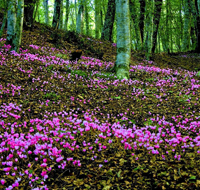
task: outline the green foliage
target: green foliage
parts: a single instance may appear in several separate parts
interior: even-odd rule
[[[43,95],[43,99],[49,99],[47,100],[58,101],[56,100],[60,99],[60,95],[55,94],[57,93],[51,92],[49,93],[45,93],[47,94]]]
[[[68,55],[64,54],[56,54],[56,58],[57,57],[64,59],[68,59],[70,57]]]
[[[179,102],[184,102],[185,104],[187,100],[191,98],[191,96],[190,95],[186,95],[186,94],[182,96],[182,97],[181,99],[178,95],[177,97],[179,98]]]
[[[115,96],[111,96],[112,99],[121,99],[121,97],[119,96],[113,97]]]
[[[153,124],[153,121],[149,119],[143,123],[145,124],[143,125],[148,125],[148,126]]]
[[[200,71],[198,71],[196,75],[196,76],[200,77]]]
[[[51,72],[53,70],[54,66],[53,65],[49,65],[47,68],[47,72]]]
[[[71,74],[74,75],[82,76],[83,77],[87,77],[88,75],[85,71],[81,70],[71,70]]]
[[[111,72],[100,72],[102,73],[97,73],[93,76],[105,79],[108,78],[112,80],[113,79],[114,81],[117,77]]]

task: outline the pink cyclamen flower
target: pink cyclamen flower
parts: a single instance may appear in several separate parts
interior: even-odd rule
[[[47,171],[42,171],[41,175],[44,177],[47,173]]]
[[[12,169],[10,167],[6,167],[8,168],[5,168],[2,170],[8,172]]]
[[[1,184],[4,185],[5,184],[5,180],[3,179],[1,179]]]

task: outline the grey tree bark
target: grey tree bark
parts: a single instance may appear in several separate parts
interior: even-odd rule
[[[101,37],[102,40],[106,40],[111,41],[112,39],[112,35],[113,27],[115,16],[115,0],[109,0],[108,2],[108,6],[106,15],[104,24],[102,32]]]
[[[49,24],[49,13],[48,4],[48,0],[43,0],[43,4],[45,12],[45,23],[48,24]]]
[[[8,7],[7,22],[7,35],[6,44],[10,44],[13,49],[14,47],[15,32],[16,20],[16,4],[17,4],[16,0],[10,0],[8,3]]]
[[[78,12],[76,26],[76,31],[81,34],[82,32],[82,20],[84,8],[83,5],[83,1],[81,0],[79,2]]]
[[[15,29],[15,33],[14,46],[14,50],[17,52],[19,52],[19,48],[21,44],[22,31],[23,27],[23,23],[24,9],[24,0],[18,0],[17,15],[17,17]]]
[[[8,3],[7,23],[7,36],[6,43],[11,45],[11,50],[15,50],[17,53],[19,50],[19,48],[21,44],[21,40],[23,24],[24,6],[24,0],[18,0],[18,3],[17,0],[10,0]]]
[[[115,0],[116,6],[116,11],[117,31],[117,56],[115,64],[115,68],[116,74],[119,79],[128,79],[129,77],[129,68],[131,53],[131,49],[130,30],[130,19],[129,0]]]

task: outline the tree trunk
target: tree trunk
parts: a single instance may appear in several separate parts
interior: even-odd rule
[[[139,24],[138,26],[139,19],[138,21],[138,16],[136,8],[136,4],[135,0],[130,0],[130,15],[132,19],[134,29],[132,30],[133,34],[133,35],[135,38],[134,43],[136,40],[136,45],[135,49],[138,50],[142,49],[142,41],[140,33]],[[134,32],[135,30],[135,34]]]
[[[165,31],[164,27],[162,25],[160,32],[160,36],[162,44],[163,51],[166,52],[168,51],[166,42]],[[161,31],[162,31],[162,32],[161,33]]]
[[[169,46],[169,0],[166,0],[166,34],[164,38],[165,40],[165,44],[167,51],[168,55],[170,53]]]
[[[4,29],[7,23],[6,20],[7,22],[7,18],[8,6],[8,2],[6,1],[4,6],[5,12],[4,13],[2,25],[0,31],[0,39],[2,37]]]
[[[33,22],[33,24],[36,18],[37,13],[39,16],[39,10],[38,12],[39,4],[40,4],[39,0],[36,0],[36,3],[34,7],[35,7],[34,10]],[[39,19],[38,18],[38,20],[39,20]]]
[[[140,36],[142,43],[143,46],[144,38],[144,20],[145,16],[144,18],[145,13],[145,9],[146,5],[145,0],[139,0],[140,4],[140,17],[139,22],[140,34],[141,38]]]
[[[82,33],[82,29],[81,24],[82,26],[82,21],[83,7],[84,9],[83,5],[82,0],[80,0],[78,11],[77,19],[76,26],[76,31],[81,34]]]
[[[129,68],[131,52],[131,48],[130,31],[130,25],[129,0],[117,0],[115,1],[116,5],[116,11],[117,31],[117,58],[115,64],[115,68],[116,74],[119,79],[128,79],[129,77]]]
[[[200,53],[200,9],[199,11],[200,7],[200,1],[199,0],[195,0],[195,4],[197,17],[196,21],[197,23],[196,24],[197,28],[196,26],[197,30],[196,32],[197,38],[197,43],[196,47],[195,52]]]
[[[175,28],[177,28],[176,33],[176,39],[177,51],[181,52],[181,47],[182,33],[182,26],[183,28],[182,19],[182,14],[181,16],[182,12],[182,3],[181,1],[179,5],[179,9],[178,13],[179,15],[176,22],[177,27]]]
[[[77,22],[77,1],[75,0],[75,22]]]
[[[156,52],[155,51],[155,50],[157,43],[157,37],[159,25],[161,13],[162,1],[163,0],[154,0],[155,2],[155,12],[153,20],[154,25],[153,28],[154,28],[153,33],[153,40],[152,45],[153,43],[152,49],[152,53]]]
[[[185,0],[184,5],[185,8],[184,13],[184,24],[183,35],[183,39],[182,50],[185,51],[189,50],[189,38],[190,40],[189,32],[189,28],[190,16],[191,10],[190,12],[189,0]]]
[[[52,24],[53,28],[57,29],[59,24],[60,14],[60,12],[61,0],[55,0],[54,5],[54,11],[53,20]]]
[[[88,8],[86,2],[86,0],[85,1],[84,6],[85,12],[85,16],[86,30],[86,35],[89,36],[90,36],[90,32],[89,21],[89,17]]]
[[[109,0],[108,2],[108,6],[106,15],[104,24],[102,32],[101,37],[102,40],[106,40],[111,41],[112,39],[112,35],[113,27],[115,16],[115,0]]]
[[[16,0],[10,0],[8,3],[8,7],[7,22],[7,35],[6,44],[10,44],[13,50],[14,48],[15,33],[16,19]]]
[[[43,0],[43,4],[45,12],[45,22],[48,26],[49,22],[49,17],[48,4],[48,0]]]
[[[14,50],[17,52],[19,52],[19,48],[21,44],[22,31],[23,27],[23,23],[24,7],[24,0],[18,0],[17,16],[17,19],[15,29],[15,33],[16,37],[15,35],[14,46]]]
[[[34,7],[37,1],[38,0],[24,0],[24,26],[25,28],[29,28],[32,29],[32,27],[34,20],[33,14],[34,12]]]
[[[65,20],[64,29],[67,30],[68,28],[67,29],[69,15],[69,0],[66,0],[66,16]]]
[[[153,10],[153,4],[152,0],[148,0],[148,4],[146,6],[148,11],[146,11],[145,29],[146,33],[145,43],[144,46],[146,59],[149,60],[150,52],[151,54],[152,40],[152,31],[153,33],[152,29],[153,31],[152,18],[152,11],[150,10]]]
[[[63,0],[61,0],[60,7],[60,12],[59,25],[59,29],[62,29],[63,27]]]
[[[100,38],[100,34],[101,22],[100,13],[101,5],[101,1],[99,0],[95,0],[95,38],[99,39]]]

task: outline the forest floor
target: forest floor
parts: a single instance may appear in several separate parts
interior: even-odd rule
[[[68,32],[64,34],[60,31],[54,32],[49,27],[36,23],[32,31],[23,31],[22,46],[19,54],[9,50],[10,46],[5,44],[5,34],[0,43],[0,189],[57,189],[102,189],[106,190],[111,189],[198,189],[200,185],[200,112],[199,108],[200,100],[200,55],[188,53],[179,53],[171,55],[163,54],[155,54],[150,61],[146,61],[143,54],[139,52],[132,52],[129,80],[117,80],[116,76],[109,70],[113,67],[116,56],[116,44],[109,43]],[[77,61],[69,61],[70,53],[80,48],[83,52],[81,59]]]

